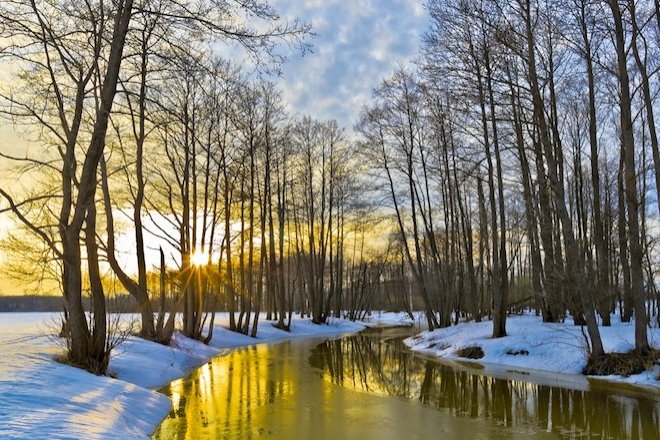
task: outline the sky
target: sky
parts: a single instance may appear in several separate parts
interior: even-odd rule
[[[309,114],[318,119],[336,119],[342,127],[350,131],[357,119],[361,106],[368,102],[371,92],[380,81],[400,65],[404,65],[417,54],[421,39],[428,23],[427,13],[422,0],[272,0],[271,4],[284,17],[297,17],[311,24],[316,37],[310,40],[313,45],[313,53],[304,56],[292,55],[283,67],[279,85],[292,113]]]
[[[335,119],[349,134],[358,117],[360,108],[369,102],[371,91],[387,76],[399,66],[408,64],[417,53],[423,33],[427,27],[428,19],[423,0],[269,0],[271,4],[283,18],[291,20],[297,17],[303,22],[310,23],[315,36],[308,41],[312,46],[312,51],[303,56],[296,52],[289,54],[287,63],[282,66],[280,77],[275,80],[291,115],[309,115],[320,120]],[[24,154],[25,144],[12,133],[12,127],[5,122],[0,122],[0,151],[13,154]],[[2,257],[0,253],[0,295],[23,293],[2,269]],[[0,214],[0,236],[13,225],[7,215]],[[0,175],[0,185],[12,185],[11,180]],[[5,163],[0,163],[0,169],[4,168]]]

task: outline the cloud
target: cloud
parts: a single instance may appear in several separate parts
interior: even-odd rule
[[[313,39],[313,53],[304,56],[292,55],[282,70],[283,76],[277,80],[292,113],[308,114],[319,119],[337,119],[341,126],[350,129],[356,121],[361,106],[368,103],[372,89],[399,65],[406,63],[417,54],[422,35],[428,23],[425,9],[420,0],[306,0],[272,0],[271,4],[284,17],[297,17],[313,25],[313,30],[318,36]]]

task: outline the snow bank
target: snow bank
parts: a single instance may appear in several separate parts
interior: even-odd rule
[[[492,339],[492,321],[462,323],[446,328],[423,332],[404,341],[412,350],[450,359],[462,359],[456,356],[457,349],[473,346],[479,346],[484,350],[484,357],[477,362],[492,366],[505,366],[525,370],[537,370],[557,373],[580,374],[586,365],[585,337],[580,326],[574,326],[571,320],[564,323],[543,323],[540,317],[529,315],[507,317],[507,337]],[[613,317],[611,327],[600,327],[604,348],[608,352],[626,352],[634,347],[634,324],[620,322],[618,317]],[[612,380],[638,385],[660,387],[660,381],[656,380],[656,372],[646,372],[625,378],[620,376],[599,377],[599,379]],[[660,347],[660,329],[648,329],[650,345]]]
[[[378,311],[366,316],[364,324],[370,327],[375,326],[412,326],[422,318],[423,313],[419,312],[413,312],[413,318],[411,318],[409,314],[404,312],[382,312]]]
[[[291,331],[289,332],[274,327],[271,321],[265,321],[265,314],[261,314],[258,326],[258,334],[255,338],[228,330],[229,322],[229,313],[219,313],[216,317],[216,322],[212,339],[208,345],[217,348],[230,348],[263,343],[271,343],[300,338],[321,337],[354,333],[365,328],[364,324],[330,317],[326,325],[313,324],[309,318],[302,318],[298,315],[294,316],[291,323]]]
[[[96,376],[79,369],[55,362],[54,357],[61,352],[48,335],[55,329],[55,314],[0,314],[0,344],[2,351],[0,358],[0,438],[7,439],[32,438],[66,439],[77,438],[142,438],[152,430],[169,411],[170,403],[166,397],[156,392],[139,387],[133,384],[107,377]]]
[[[328,325],[316,325],[307,319],[297,317],[293,319],[290,333],[275,328],[261,316],[257,338],[231,332],[222,326],[228,325],[228,314],[218,314],[214,328],[214,336],[208,346],[175,333],[171,348],[135,337],[130,337],[114,351],[108,372],[116,378],[96,376],[79,369],[58,363],[53,359],[63,350],[54,343],[52,335],[57,329],[58,314],[44,313],[0,313],[0,345],[2,352],[0,359],[0,439],[11,439],[39,438],[60,439],[82,438],[89,439],[132,439],[147,438],[169,411],[171,404],[168,398],[148,388],[157,388],[175,379],[186,376],[193,368],[208,362],[210,358],[225,353],[229,348],[261,343],[275,342],[306,337],[320,337],[352,333],[363,329],[365,325],[344,320],[330,319]]]
[[[185,337],[176,332],[173,337],[173,343],[170,347],[135,337],[130,337],[119,346],[113,353],[109,367],[109,373],[122,380],[147,388],[158,388],[174,380],[187,375],[190,370],[207,362],[211,357],[222,354],[222,351]]]

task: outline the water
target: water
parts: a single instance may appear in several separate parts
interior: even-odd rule
[[[483,371],[473,366],[451,365],[411,353],[400,343],[407,330],[391,329],[383,331],[370,331],[336,340],[310,340],[255,346],[237,350],[198,369],[188,378],[175,381],[161,391],[173,398],[173,409],[154,434],[155,439],[359,439],[574,439],[660,439],[660,395],[592,385],[580,377],[561,378],[549,375],[529,375],[513,371]]]

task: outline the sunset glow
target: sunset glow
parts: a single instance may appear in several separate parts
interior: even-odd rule
[[[325,440],[585,438],[660,440],[660,87],[660,0],[84,0],[0,0],[0,440],[213,439]]]

